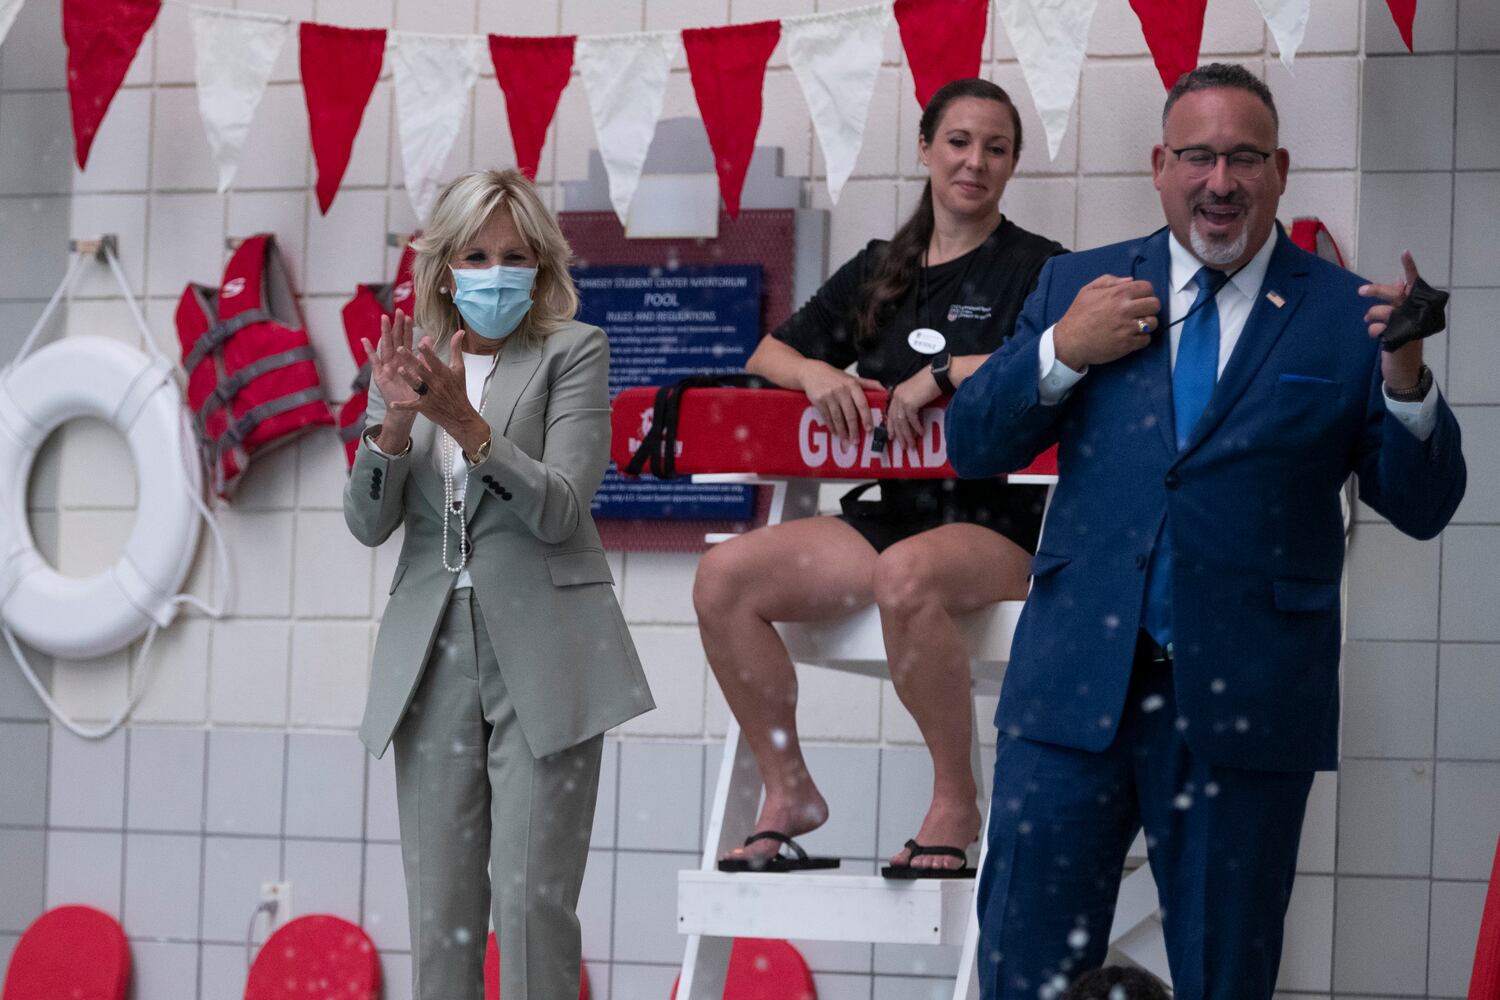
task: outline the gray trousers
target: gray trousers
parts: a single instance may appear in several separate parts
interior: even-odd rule
[[[413,1000],[484,1000],[482,965],[491,910],[501,956],[501,995],[504,1000],[577,1000],[582,946],[576,908],[584,873],[600,772],[603,735],[541,759],[533,757],[519,727],[477,602],[465,587],[453,594],[412,702],[394,736],[397,799],[412,941]]]

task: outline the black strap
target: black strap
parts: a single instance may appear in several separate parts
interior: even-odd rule
[[[964,861],[964,865],[957,869],[948,869],[956,871],[967,867],[967,855],[965,851],[956,847],[944,845],[921,845],[913,839],[908,839],[904,845],[909,851],[909,860],[920,856],[953,857]]]
[[[321,387],[314,387],[280,397],[255,407],[248,411],[231,425],[220,437],[218,444],[221,448],[226,444],[232,447],[240,447],[257,426],[264,420],[307,404],[322,401],[324,397]]]
[[[302,346],[266,356],[240,369],[233,374],[220,381],[200,409],[201,416],[205,417],[220,407],[228,405],[250,382],[268,372],[300,362],[315,360],[315,354],[311,346]]]
[[[691,376],[657,389],[653,409],[652,424],[624,470],[627,475],[636,476],[649,467],[650,474],[660,479],[675,479],[675,461],[681,398],[689,388],[773,388],[773,384],[760,376],[741,374]]]
[[[1445,329],[1445,309],[1449,296],[1448,292],[1435,289],[1419,277],[1415,284],[1401,304],[1396,306],[1388,323],[1380,338],[1384,352],[1392,352],[1410,341],[1431,336]]]
[[[775,842],[791,851],[795,860],[802,861],[807,860],[809,856],[803,847],[789,836],[779,831],[771,830],[764,830],[752,834],[744,840],[743,846],[748,847],[760,841],[770,840]]]
[[[250,309],[227,320],[219,322],[210,327],[198,338],[183,364],[184,370],[191,373],[198,363],[211,352],[215,350],[241,329],[247,326],[262,322],[274,321],[274,317],[264,309]]]

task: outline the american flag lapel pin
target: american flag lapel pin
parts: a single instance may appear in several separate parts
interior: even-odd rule
[[[1271,290],[1266,293],[1266,298],[1278,309],[1284,307],[1285,301],[1283,297],[1275,290]]]

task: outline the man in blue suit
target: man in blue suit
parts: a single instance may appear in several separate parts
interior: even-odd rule
[[[1143,826],[1159,894],[1171,971],[1178,1000],[1272,997],[1306,799],[1315,771],[1337,767],[1340,587],[1345,542],[1339,491],[1354,472],[1362,499],[1407,534],[1429,539],[1447,525],[1466,483],[1457,424],[1422,363],[1420,339],[1389,352],[1376,339],[1417,276],[1407,255],[1407,282],[1376,286],[1293,246],[1274,220],[1289,169],[1271,93],[1240,66],[1209,65],[1183,77],[1169,95],[1152,164],[1168,227],[1142,239],[1053,259],[1043,270],[1010,341],[961,387],[947,413],[948,456],[962,476],[990,476],[1016,469],[1056,442],[1061,473],[1033,564],[1033,588],[1018,626],[996,721],[1000,731],[987,859],[979,887],[982,995],[987,998],[1055,997],[1072,976],[1102,963],[1127,848]]]

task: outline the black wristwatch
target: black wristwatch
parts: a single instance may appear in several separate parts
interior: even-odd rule
[[[941,394],[951,394],[956,390],[949,374],[951,366],[951,353],[944,352],[934,357],[929,368]]]
[[[1427,365],[1423,364],[1420,370],[1418,382],[1413,387],[1399,391],[1391,388],[1387,383],[1385,387],[1385,392],[1388,398],[1395,402],[1420,402],[1425,399],[1433,384],[1433,376]]]

